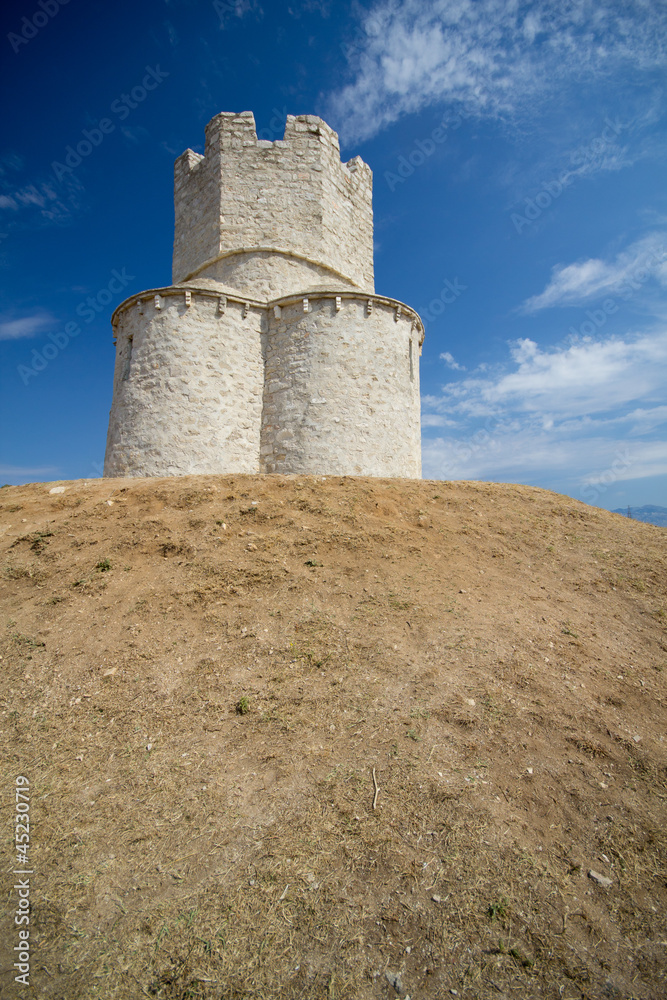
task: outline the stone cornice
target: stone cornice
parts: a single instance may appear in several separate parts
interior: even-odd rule
[[[136,294],[123,301],[115,310],[111,318],[112,328],[116,326],[120,314],[135,305],[168,298],[181,297],[187,303],[187,295],[204,297],[216,300],[225,307],[230,302],[246,307],[265,311],[307,301],[335,300],[360,301],[373,306],[382,306],[393,309],[396,321],[403,315],[410,317],[420,332],[419,345],[424,341],[424,326],[419,314],[409,306],[395,299],[373,293],[366,293],[361,290],[349,290],[311,289],[270,300],[259,300],[246,296],[220,291],[203,286],[189,285],[173,285],[160,288],[149,289]]]

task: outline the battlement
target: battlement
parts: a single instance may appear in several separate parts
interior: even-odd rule
[[[311,136],[326,137],[326,141],[334,147],[340,160],[339,140],[337,134],[326,122],[315,115],[287,116],[283,140],[270,141],[258,139],[253,112],[221,112],[208,123],[205,129],[206,140],[205,155],[217,148],[228,149],[240,149],[246,146],[259,146],[266,148],[277,146],[281,149],[286,143],[296,148],[307,149]]]
[[[338,136],[324,121],[314,115],[288,116],[283,140],[258,140],[252,112],[216,114],[206,127],[205,155],[186,150],[175,162],[175,227],[173,277],[175,283],[196,277],[223,280],[218,263],[235,255],[262,251],[266,262],[257,277],[256,295],[268,298],[287,291],[285,279],[296,288],[305,288],[317,277],[331,281],[333,274],[340,285],[374,291],[373,263],[372,172],[360,157],[341,163]],[[225,269],[224,281],[233,280],[234,269]],[[254,290],[246,286],[241,289],[245,295]]]

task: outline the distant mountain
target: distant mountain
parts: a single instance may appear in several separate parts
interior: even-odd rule
[[[667,527],[667,508],[654,505],[645,505],[641,507],[619,508],[612,511],[628,517],[628,510],[629,508],[631,518],[635,520],[653,524],[662,527]]]

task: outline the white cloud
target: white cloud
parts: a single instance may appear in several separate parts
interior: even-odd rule
[[[120,128],[122,133],[132,144],[136,145],[150,137],[150,132],[145,127],[141,126],[129,127],[131,126],[124,126]]]
[[[664,395],[664,386],[667,382],[667,331],[660,334],[642,335],[632,339],[609,339],[605,341],[580,341],[545,352],[530,340],[519,341],[511,350],[512,359],[517,365],[515,370],[483,384],[482,395],[485,401],[496,405],[511,406],[523,412],[546,412],[568,416],[604,412],[657,394],[657,399]]]
[[[667,446],[660,431],[667,421],[664,387],[667,383],[667,328],[631,336],[571,343],[545,350],[527,338],[510,345],[508,361],[492,370],[478,371],[442,387],[441,395],[423,397],[423,464],[425,477],[533,482],[566,481],[592,503],[605,483],[667,474]],[[428,432],[433,428],[445,428],[449,432],[434,438]]]
[[[422,427],[457,427],[457,421],[451,420],[443,415],[435,414],[423,414],[421,418]]]
[[[5,193],[0,196],[0,210],[10,211],[16,213],[23,211],[27,217],[19,225],[24,226],[39,219],[60,224],[70,219],[73,213],[79,211],[82,205],[81,196],[84,189],[76,175],[70,175],[64,178],[60,186],[60,194],[56,190],[51,181],[42,181],[36,184],[30,184],[9,190],[9,186],[5,184]],[[4,172],[0,163],[0,178]],[[44,221],[36,223],[44,225]]]
[[[36,207],[44,209],[48,203],[56,200],[57,196],[52,186],[47,183],[40,183],[39,186],[32,184],[14,190],[8,195],[0,195],[0,208],[9,209],[15,211],[22,207]]]
[[[528,428],[520,428],[513,431],[505,427],[499,432],[458,440],[443,437],[424,440],[422,444],[423,478],[516,482],[528,484],[567,483],[571,492],[590,502],[597,502],[590,488],[597,487],[597,494],[604,492],[600,487],[611,483],[667,475],[667,450],[663,442],[626,440],[592,435],[563,440],[550,433]]]
[[[604,296],[620,295],[627,298],[637,291],[651,277],[655,277],[667,287],[667,233],[654,233],[637,241],[611,261],[593,258],[566,265],[558,265],[553,268],[550,282],[543,292],[526,300],[521,307],[521,311],[531,314],[546,308],[579,304]]]
[[[354,81],[330,96],[327,116],[348,142],[368,139],[406,114],[437,103],[451,103],[483,117],[508,118],[527,112],[533,114],[540,99],[554,94],[565,82],[601,76],[610,81],[620,66],[629,65],[636,69],[649,69],[664,65],[667,34],[667,9],[661,4],[648,5],[642,0],[535,0],[527,13],[524,5],[504,0],[401,0],[382,0],[362,17],[361,27],[348,46],[348,56],[356,72]]]
[[[466,371],[465,367],[456,362],[453,356],[450,352],[444,352],[439,355],[440,360],[444,361],[449,368],[453,370],[462,371]]]
[[[603,484],[608,480],[612,481],[648,478],[663,475],[667,472],[667,450],[663,441],[637,442],[628,441],[617,445],[607,468],[582,475],[583,486]],[[606,451],[610,455],[609,441],[603,441]],[[610,472],[614,476],[611,480]]]
[[[0,465],[0,477],[24,478],[30,476],[49,476],[59,471],[57,467],[50,466],[40,467],[22,467],[7,465]]]
[[[38,312],[31,315],[16,319],[0,319],[0,340],[8,340],[32,337],[39,333],[45,328],[52,325],[56,322],[53,316],[45,312]]]
[[[259,16],[263,15],[263,10],[258,0],[214,0],[213,7],[218,16],[221,28],[225,28],[232,17],[243,18],[246,14],[251,12]]]
[[[299,18],[305,13],[319,13],[322,17],[326,19],[330,17],[332,0],[301,0],[300,4],[294,4],[288,7],[287,11],[289,15],[295,18]]]

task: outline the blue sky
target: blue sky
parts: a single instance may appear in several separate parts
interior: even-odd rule
[[[170,282],[173,231],[172,162],[187,147],[203,152],[204,126],[216,112],[253,110],[261,138],[281,139],[287,114],[319,113],[340,133],[343,159],[360,154],[374,170],[376,289],[418,308],[427,326],[422,362],[424,477],[528,483],[548,488],[605,508],[667,502],[667,189],[666,93],[667,4],[654,0],[538,0],[529,4],[503,0],[386,0],[361,4],[336,0],[107,1],[13,0],[0,13],[4,126],[0,143],[0,221],[1,483],[99,477],[103,461],[114,361],[109,315],[125,296]]]

